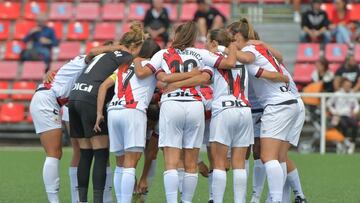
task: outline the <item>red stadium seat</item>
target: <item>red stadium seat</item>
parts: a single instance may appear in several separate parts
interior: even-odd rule
[[[98,41],[90,41],[86,43],[86,47],[85,52],[86,54],[89,53],[89,52],[92,48],[100,46],[102,44]]]
[[[58,3],[53,2],[51,5],[49,17],[52,20],[68,20],[72,18],[73,14],[73,8],[71,3],[65,2],[56,2]]]
[[[9,32],[10,22],[8,21],[0,21],[0,40],[5,40],[11,37],[8,35],[11,33]]]
[[[335,8],[334,9],[334,4],[332,3],[325,3],[321,5],[321,9],[325,11],[327,14],[330,21],[333,19],[333,11]]]
[[[180,19],[181,21],[185,21],[192,20],[197,9],[197,7],[196,3],[186,3],[188,4],[183,4],[182,11],[182,15],[180,15]]]
[[[22,79],[35,80],[40,80],[43,78],[45,71],[45,66],[44,62],[36,61],[27,61],[23,63],[23,71],[20,78]]]
[[[58,38],[56,39],[62,39],[63,35],[63,28],[64,26],[62,22],[56,21],[58,22],[48,22],[47,25],[48,26],[54,29],[56,37]]]
[[[66,63],[68,62],[60,61],[55,61],[57,62],[52,62],[50,66],[50,69],[53,70],[57,70],[61,68],[65,63]]]
[[[340,63],[345,61],[348,49],[347,45],[346,44],[342,44],[330,43],[331,44],[327,44],[325,50],[325,58],[330,62],[336,62]]]
[[[32,2],[28,2],[25,4],[25,8],[24,17],[27,19],[36,19],[37,15],[41,13],[46,13],[47,11],[47,4],[45,2],[41,2],[31,1]]]
[[[284,0],[264,0],[264,3],[268,4],[272,3],[283,4],[284,2]]]
[[[13,80],[15,79],[17,75],[18,63],[13,61],[1,61],[0,64],[0,79],[7,80]]]
[[[25,109],[24,104],[9,102],[11,103],[6,103],[1,105],[0,108],[0,122],[14,123],[23,121],[24,119],[24,115]]]
[[[218,4],[213,4],[213,8],[214,7],[220,11],[220,13],[224,15],[227,19],[231,19],[231,8],[229,3],[216,3]]]
[[[80,42],[62,42],[59,46],[59,51],[58,60],[68,60],[73,58],[78,55],[79,55],[80,51]]]
[[[177,19],[178,14],[177,11],[177,4],[173,4],[168,3],[164,5],[166,6],[165,7],[167,10],[168,14],[171,21],[176,21]]]
[[[124,22],[122,25],[121,34],[122,35],[130,30],[130,24],[128,22]]]
[[[31,100],[32,97],[37,86],[38,85],[34,82],[21,81],[19,82],[14,82],[13,86],[13,90],[18,90],[31,91],[31,93],[17,93],[12,95],[12,99],[17,100]]]
[[[12,40],[14,41],[8,41],[6,44],[6,50],[4,58],[8,60],[18,60],[20,58],[20,54],[23,48],[24,48],[24,44],[20,41]]]
[[[7,1],[5,2],[1,2],[0,5],[0,19],[16,19],[20,16],[21,6],[19,2],[13,2]]]
[[[68,34],[67,38],[70,40],[84,40],[88,39],[89,35],[89,26],[88,22],[77,22],[79,21],[75,22],[69,23],[68,30]]]
[[[115,23],[103,22],[101,23],[97,23],[95,27],[95,31],[93,39],[96,40],[114,40],[116,36],[116,25]]]
[[[311,75],[312,73],[316,68],[314,64],[302,63],[297,63],[296,65],[295,63],[293,78],[295,82],[300,83],[304,83],[306,84],[311,82],[312,80]]]
[[[297,62],[315,62],[319,60],[320,58],[320,45],[315,43],[301,43],[303,44],[299,44],[297,51]]]
[[[336,71],[340,68],[342,64],[338,63],[331,63],[333,64],[329,64],[329,70],[334,73],[336,73]]]
[[[0,81],[0,90],[8,90],[9,88],[9,82],[5,81]],[[0,93],[0,99],[3,100],[9,98],[9,94],[5,93]]]
[[[130,4],[130,8],[129,17],[128,15],[129,20],[143,20],[147,10],[151,7],[150,6],[148,3],[132,3]]]
[[[32,123],[33,122],[32,117],[30,112],[28,112],[26,117],[26,121],[30,123]]]
[[[349,5],[350,9],[350,16],[351,20],[355,21],[359,21],[360,19],[360,4],[358,3],[359,4],[355,4]]]
[[[360,62],[360,44],[357,44],[355,47],[354,52],[355,58],[357,62]]]
[[[94,20],[99,18],[100,9],[98,3],[80,3],[75,9],[75,18],[78,20]],[[122,11],[117,11],[120,12]]]
[[[29,32],[32,29],[36,26],[36,22],[34,21],[17,21],[15,25],[14,35],[14,39],[23,39]]]
[[[109,20],[118,21],[124,19],[124,13],[125,7],[123,3],[108,3],[104,5],[102,9],[102,19],[105,20]]]

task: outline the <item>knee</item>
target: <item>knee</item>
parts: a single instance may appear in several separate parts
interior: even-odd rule
[[[207,28],[206,19],[204,18],[199,18],[197,22],[198,24],[201,28],[205,28],[206,29]]]
[[[184,162],[184,167],[186,172],[191,173],[196,173],[197,169],[197,161],[186,161],[188,162]]]
[[[48,157],[51,157],[56,158],[60,160],[62,156],[62,149],[60,148],[61,149],[56,149],[48,150],[46,153]]]
[[[213,23],[212,28],[217,29],[221,28],[225,25],[224,24],[222,17],[218,15],[218,16],[215,17]]]

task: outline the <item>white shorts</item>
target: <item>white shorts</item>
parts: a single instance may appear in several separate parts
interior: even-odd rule
[[[203,144],[207,146],[208,147],[209,147],[210,131],[210,125],[211,119],[207,119],[206,121],[205,119],[205,126],[204,133]]]
[[[145,146],[146,140],[146,136],[147,118],[145,113],[136,109],[122,109],[120,110],[112,110],[108,111],[108,126],[109,130],[110,152],[114,152],[118,156],[124,155],[123,154],[128,151],[137,152],[142,152]]]
[[[42,91],[37,91],[32,98],[30,105],[30,111],[33,121],[35,128],[36,133],[39,134],[48,131],[56,129],[61,129],[62,127],[60,111],[60,107],[58,103],[57,102],[55,94],[50,90],[40,90]]]
[[[210,130],[210,142],[217,142],[228,146],[232,148],[235,147],[247,147],[254,143],[254,139],[253,126],[251,116],[251,108],[230,108],[224,110],[211,119]]]
[[[298,99],[298,103],[297,105],[299,109],[299,114],[298,112],[297,117],[295,123],[292,127],[289,134],[288,133],[287,141],[294,146],[297,146],[300,136],[305,120],[305,107],[303,102],[301,98]]]
[[[62,121],[69,122],[69,116],[68,107],[64,105],[63,107],[62,105]]]
[[[203,140],[204,132],[204,107],[202,102],[199,101],[189,102],[171,101],[167,101],[162,103],[160,108],[159,131],[159,147],[170,147],[182,149],[182,148],[191,149],[196,148],[200,148],[202,144]]]
[[[264,112],[255,112],[257,113],[252,113],[253,128],[254,132],[254,138],[260,138],[261,122],[261,117],[263,113]]]
[[[286,105],[269,105],[265,107],[263,114],[261,118],[261,131],[260,138],[271,138],[280,140],[287,141],[287,137],[296,121],[299,110],[297,103]]]

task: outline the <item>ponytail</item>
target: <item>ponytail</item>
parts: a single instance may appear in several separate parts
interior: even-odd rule
[[[229,25],[228,28],[230,32],[234,35],[238,33],[240,33],[246,41],[251,40],[252,40],[256,39],[255,32],[253,27],[250,22],[249,22],[247,18],[242,18],[237,22],[235,22]]]
[[[130,31],[126,32],[122,37],[120,40],[120,44],[128,48],[131,46],[137,46],[141,45],[144,41],[145,37],[143,30],[142,24],[139,22],[135,22],[131,25],[130,26]]]

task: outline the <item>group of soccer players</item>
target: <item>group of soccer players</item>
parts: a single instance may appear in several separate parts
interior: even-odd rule
[[[205,49],[193,48],[198,36],[197,23],[189,22],[180,25],[175,29],[173,42],[169,48],[161,49],[152,39],[147,39],[140,24],[135,22],[118,42],[111,42],[92,50],[86,55],[78,56],[55,72],[48,73],[45,82],[39,86],[31,102],[30,109],[36,130],[46,153],[43,171],[43,179],[49,202],[54,203],[59,202],[59,163],[61,158],[62,114],[64,120],[68,121],[74,153],[69,172],[72,190],[72,202],[88,202],[88,188],[92,163],[93,203],[112,202],[111,189],[114,185],[117,203],[131,203],[134,192],[145,193],[149,190],[150,180],[155,174],[157,149],[161,149],[164,155],[165,169],[163,176],[167,203],[177,203],[179,190],[181,195],[181,203],[191,203],[197,186],[199,151],[203,143],[207,145],[209,162],[209,202],[223,202],[227,179],[227,169],[232,169],[233,177],[234,203],[246,203],[249,153],[252,147],[254,161],[252,203],[259,203],[266,176],[270,192],[266,201],[271,203],[290,202],[291,188],[295,193],[295,203],[305,203],[306,199],[302,191],[299,177],[296,167],[287,155],[289,147],[297,145],[304,120],[304,105],[289,73],[283,65],[281,53],[261,40],[247,19],[243,18],[231,24],[225,29],[209,30]],[[137,185],[135,175],[137,164],[143,152],[145,156],[145,163],[142,175]],[[109,151],[116,155],[116,166],[113,179],[109,163]]]

